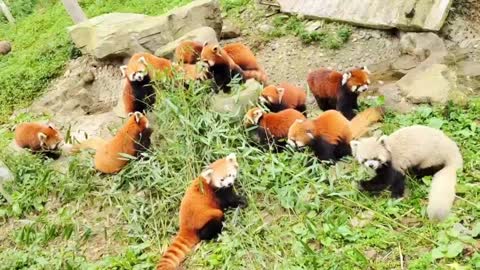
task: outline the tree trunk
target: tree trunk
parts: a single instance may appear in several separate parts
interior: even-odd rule
[[[62,0],[62,4],[63,3],[65,8],[75,24],[85,21],[87,18],[79,4],[77,0]]]
[[[15,21],[15,19],[14,18],[10,12],[8,7],[3,0],[0,0],[0,9],[1,11],[5,16],[9,22],[9,23],[13,24]]]

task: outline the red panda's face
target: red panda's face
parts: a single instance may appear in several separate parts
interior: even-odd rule
[[[282,88],[278,88],[273,85],[269,85],[263,89],[259,98],[261,103],[266,104],[264,103],[271,104],[279,104],[283,101],[282,100],[284,89]]]
[[[46,125],[37,135],[40,142],[40,145],[43,150],[58,150],[61,145],[63,141],[63,137],[57,129],[51,125]]]
[[[385,165],[391,158],[390,152],[386,142],[388,138],[387,136],[383,136],[378,139],[374,137],[367,138],[363,138],[357,141],[351,141],[350,144],[352,151],[352,155],[358,162],[366,167],[370,168],[375,170]]]
[[[149,121],[147,117],[143,114],[142,113],[137,111],[138,112],[130,113],[129,112],[129,117],[130,117],[127,123],[129,125],[131,125],[136,126],[139,131],[140,132],[141,132],[149,128]]]
[[[225,64],[227,63],[223,56],[222,55],[222,49],[221,49],[219,44],[211,44],[205,43],[201,53],[201,61],[207,63],[210,67],[214,66],[218,64]]]
[[[370,84],[369,73],[370,75],[370,73],[366,67],[361,67],[363,68],[357,68],[347,72],[343,74],[342,83],[342,85],[347,84],[347,86],[352,92],[361,93],[367,90]]]
[[[290,127],[288,133],[288,144],[296,148],[302,148],[310,144],[313,138],[314,138],[313,131],[313,125],[311,121],[312,120],[303,120],[297,119]]]
[[[215,188],[227,188],[232,187],[238,175],[239,170],[239,166],[237,162],[235,154],[231,153],[227,157],[218,160],[208,166],[201,174],[208,184]]]
[[[263,115],[263,110],[257,107],[251,109],[246,113],[245,118],[245,125],[248,127],[253,125],[257,125],[260,119]]]
[[[147,62],[144,56],[140,56],[139,54],[135,54],[137,55],[132,56],[128,64],[120,67],[123,76],[128,78],[129,81],[133,82],[137,81],[139,82],[143,81],[148,74],[147,66],[148,66]]]

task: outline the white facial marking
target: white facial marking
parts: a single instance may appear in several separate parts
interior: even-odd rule
[[[215,65],[215,62],[212,60],[208,60],[208,65],[211,67]]]
[[[366,84],[361,86],[357,89],[358,94],[359,93],[361,93],[367,90],[368,90],[368,85]]]
[[[380,167],[381,164],[380,163],[378,160],[368,160],[363,163],[365,167],[367,167],[375,170]]]
[[[354,92],[356,92],[357,88],[357,86],[355,85],[351,87],[351,91]]]

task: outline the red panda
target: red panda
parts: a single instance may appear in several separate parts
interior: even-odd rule
[[[292,109],[287,109],[274,113],[265,113],[262,109],[257,107],[249,110],[246,114],[245,124],[248,127],[253,125],[257,125],[256,133],[259,138],[261,144],[266,145],[273,144],[281,149],[286,145],[285,139],[287,138],[290,126],[297,120],[303,120],[307,118],[304,115],[296,110]]]
[[[258,64],[257,60],[252,51],[248,47],[243,44],[239,43],[232,43],[224,46],[223,48],[236,64],[240,66],[240,67],[244,72],[245,79],[253,78],[259,82],[263,84],[267,83],[268,78],[265,72],[262,67]]]
[[[171,76],[171,69],[172,65],[170,61],[166,59],[157,57],[149,53],[136,53],[129,60],[128,64],[120,67],[123,77],[125,77],[125,84],[123,94],[123,99],[126,113],[132,113],[136,111],[149,111],[155,102],[155,90],[151,84],[151,81],[155,80],[158,73],[165,73]]]
[[[291,108],[303,113],[306,115],[306,93],[304,90],[286,82],[281,82],[278,87],[271,85],[268,86],[263,89],[260,95],[260,101],[264,104],[273,112],[278,112],[285,109]]]
[[[61,152],[60,147],[63,142],[63,138],[59,131],[51,124],[31,123],[22,123],[16,127],[15,132],[15,142],[19,147],[31,150],[34,153],[41,153],[48,157],[55,159],[59,157]]]
[[[266,76],[264,72],[260,70],[253,54],[248,48],[240,44],[232,44],[225,46],[229,51],[223,48],[221,48],[219,44],[211,44],[205,43],[204,47],[201,54],[201,60],[209,65],[209,72],[210,72],[217,87],[225,92],[230,92],[229,82],[236,76],[239,76],[242,82],[250,78],[254,78],[261,82],[266,82]],[[255,67],[258,69],[247,70],[249,69],[244,70],[241,66],[242,65],[246,68],[251,68]],[[236,64],[235,60],[240,62]]]
[[[364,67],[362,68],[356,68],[346,72],[344,74],[330,69],[323,68],[313,71],[308,74],[307,80],[309,88],[316,100],[320,108],[325,111],[326,110],[332,109],[340,111],[347,119],[351,120],[355,115],[354,110],[358,110],[358,106],[357,99],[359,94],[367,90],[370,83],[368,68]]]
[[[225,209],[232,207],[244,207],[248,204],[245,198],[236,194],[233,188],[234,183],[237,177],[239,169],[235,154],[232,153],[227,156],[212,163],[202,172],[200,176],[193,181],[187,189],[180,205],[180,211],[179,232],[163,255],[156,269],[159,270],[165,270],[176,269],[184,259],[187,253],[191,251],[194,246],[202,240],[210,240],[216,237],[221,231],[223,227],[224,213]]]
[[[205,80],[210,77],[209,76],[208,71],[208,67],[202,66],[202,62],[198,62],[195,64],[181,64],[177,66],[175,66],[176,70],[182,74],[183,74],[183,77],[187,82],[197,80],[201,80],[199,81]]]
[[[95,168],[101,172],[110,174],[119,172],[129,161],[129,160],[122,156],[121,153],[133,156],[137,156],[142,152],[149,148],[150,144],[150,137],[152,133],[152,129],[149,128],[149,122],[146,116],[139,112],[130,113],[127,121],[112,139],[106,140],[99,138],[93,138],[73,146],[72,151],[74,153],[82,149],[90,148],[96,150],[94,160]]]
[[[350,122],[339,112],[335,110],[328,110],[324,112],[319,116],[312,120],[298,120],[290,126],[288,133],[288,143],[292,146],[298,148],[302,148],[309,145],[320,160],[338,160],[343,157],[351,154],[350,141],[363,135],[367,130],[368,126],[382,119],[382,111],[378,108],[370,108],[356,115]]]
[[[179,63],[190,64],[195,64],[199,60],[201,52],[203,48],[203,45],[199,42],[190,40],[187,40],[183,41],[176,47],[174,57],[175,61]]]

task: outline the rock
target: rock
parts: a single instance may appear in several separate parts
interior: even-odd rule
[[[226,94],[219,94],[215,95],[212,99],[211,105],[213,110],[220,113],[231,113],[233,117],[241,119],[248,108],[252,106],[257,102],[260,91],[263,89],[262,85],[256,81],[251,79],[245,83],[244,88],[240,93]]]
[[[306,0],[300,1],[282,0],[278,0],[282,12],[298,14],[311,18],[315,18],[345,22],[362,26],[380,29],[388,29],[395,28],[408,31],[415,30],[439,31],[444,23],[450,8],[452,0],[433,0],[429,1],[421,0],[413,0],[409,1],[397,0],[390,1],[374,0],[353,1],[335,0],[325,0],[318,4],[318,0]]]
[[[443,40],[437,35],[433,33],[409,33],[401,35],[400,46],[400,50],[403,54],[407,54],[415,56],[421,61],[429,60],[425,64],[430,64],[441,63],[448,54],[446,47]]]
[[[224,21],[221,33],[221,39],[229,39],[238,37],[241,35],[241,31],[239,28],[229,21]]]
[[[459,63],[459,66],[461,75],[480,79],[480,64],[479,62],[471,61],[463,61]]]
[[[181,42],[185,40],[193,40],[198,41],[203,44],[205,42],[214,42],[214,43],[218,42],[217,39],[215,30],[209,27],[202,27],[191,31],[179,38],[163,46],[155,51],[155,55],[161,57],[168,58],[172,59],[175,49],[179,44]]]
[[[406,74],[411,70],[418,66],[419,62],[415,56],[409,55],[402,55],[391,64],[391,68],[395,75],[393,76],[400,78],[404,76]]]
[[[266,24],[262,24],[264,25],[260,25],[258,28],[259,31],[263,33],[269,33],[274,30],[274,27],[270,25]]]
[[[317,30],[322,24],[322,22],[318,21],[312,21],[314,22],[310,22],[305,25],[305,31],[309,33],[311,33]]]
[[[6,41],[0,41],[0,55],[4,55],[8,54],[11,50],[11,48],[12,48],[10,43]]]
[[[403,96],[407,97],[407,100],[415,104],[422,103],[439,103],[443,104],[447,102],[449,98],[449,92],[456,82],[455,74],[453,72],[449,71],[447,66],[442,64],[434,64],[423,70],[413,70],[416,72],[411,72],[398,81],[396,84],[399,88]]]
[[[122,58],[130,56],[137,52],[153,52],[165,45],[200,27],[207,26],[213,28],[218,36],[222,28],[222,22],[220,6],[218,0],[196,0],[185,6],[175,9],[164,15],[160,16],[148,16],[140,14],[122,13],[111,13],[92,18],[85,22],[69,27],[68,30],[71,37],[76,46],[85,54],[89,54],[99,59]]]
[[[385,107],[390,110],[401,113],[407,113],[412,111],[416,107],[411,104],[401,95],[399,87],[394,83],[389,83],[381,86],[378,90],[379,94],[383,95],[385,100]]]

